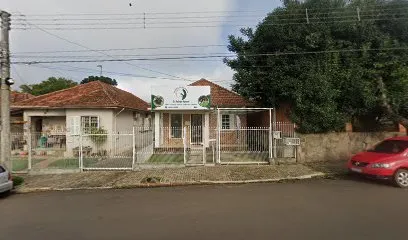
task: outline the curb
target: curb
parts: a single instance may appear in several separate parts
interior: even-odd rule
[[[323,177],[328,175],[321,172],[316,173],[294,177],[289,177],[266,179],[249,180],[227,181],[219,181],[201,180],[193,182],[167,183],[153,183],[141,184],[123,185],[100,187],[86,187],[64,188],[43,187],[37,188],[17,188],[12,192],[19,194],[39,192],[56,191],[67,191],[90,190],[103,190],[120,189],[143,188],[149,188],[172,187],[184,186],[199,185],[208,185],[239,184],[264,183],[279,182],[289,180],[301,180],[310,179],[318,177]]]

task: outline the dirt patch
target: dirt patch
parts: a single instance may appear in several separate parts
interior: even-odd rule
[[[205,167],[192,167],[165,169],[156,169],[126,172],[105,172],[101,171],[78,173],[69,174],[39,175],[30,175],[25,178],[25,183],[21,187],[22,189],[47,188],[61,189],[62,188],[90,188],[94,187],[101,188],[107,187],[136,186],[143,184],[154,184],[158,183],[165,184],[180,184],[182,183],[191,184],[203,182],[220,181],[218,182],[266,180],[271,179],[293,178],[318,173],[315,169],[299,164],[300,165],[258,166],[227,166]]]

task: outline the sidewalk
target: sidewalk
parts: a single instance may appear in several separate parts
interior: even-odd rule
[[[325,168],[319,169],[312,166],[299,164],[295,165],[285,165],[271,166],[267,165],[261,166],[226,166],[204,167],[189,167],[183,168],[161,169],[144,170],[131,172],[103,172],[99,171],[69,174],[47,175],[26,175],[24,184],[15,190],[20,193],[37,191],[58,190],[87,189],[124,188],[169,186],[199,184],[227,184],[240,183],[263,182],[273,182],[285,180],[302,179],[323,176],[327,173],[320,172]]]

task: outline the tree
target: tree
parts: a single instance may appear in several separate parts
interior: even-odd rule
[[[108,77],[102,76],[89,76],[81,81],[80,84],[85,84],[94,81],[100,81],[111,85],[116,86],[118,85],[117,81]]]
[[[224,59],[225,63],[235,71],[233,90],[266,106],[278,106],[282,103],[290,104],[292,108],[290,115],[292,120],[297,124],[302,132],[324,132],[344,129],[344,124],[354,118],[367,117],[377,119],[384,115],[408,128],[408,22],[403,17],[408,6],[408,0],[383,1],[379,0],[312,0],[300,1],[286,0],[283,7],[276,9],[265,18],[255,30],[249,28],[241,29],[242,36],[229,36],[229,50],[237,54],[236,59]],[[357,6],[361,11],[357,16]],[[309,24],[306,18],[306,8],[308,16]]]
[[[29,93],[36,96],[52,92],[69,88],[76,86],[78,83],[72,80],[67,79],[65,78],[61,78],[51,77],[46,80],[38,84],[24,84],[20,86],[21,91],[25,93]]]

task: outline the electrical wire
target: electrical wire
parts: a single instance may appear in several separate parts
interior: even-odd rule
[[[238,25],[230,24],[222,24],[220,25],[192,25],[170,26],[172,25],[167,26],[139,27],[72,27],[74,28],[66,27],[57,27],[41,28],[44,30],[129,30],[134,29],[132,30],[139,29],[172,29],[180,28],[178,29],[187,28],[216,28],[221,26],[238,27],[248,27],[248,24],[244,25],[242,24]],[[393,18],[380,18],[362,19],[358,20],[357,18],[350,20],[326,21],[316,21],[318,22],[310,21],[308,24],[306,21],[301,23],[296,22],[294,23],[287,23],[265,24],[261,24],[264,26],[277,26],[300,25],[310,25],[317,24],[340,23],[353,23],[375,21],[391,21],[404,20],[408,19],[408,17],[397,17]],[[12,28],[18,30],[38,30],[40,29],[32,28],[22,27]]]
[[[42,28],[35,25],[36,24],[30,24],[32,25],[39,29],[41,31],[57,38],[72,44],[86,49],[97,53],[102,54],[109,57],[113,57],[111,55],[104,52],[99,52],[95,50],[83,45],[72,41],[68,39],[62,37],[56,34],[50,32]],[[180,77],[165,73],[147,68],[138,66],[133,64],[127,63],[126,64],[151,72],[158,73],[164,75],[181,79],[188,80]]]
[[[72,72],[90,73],[91,74],[96,73],[99,71],[90,68],[76,67],[77,66],[58,65],[64,67],[68,67],[68,69],[59,67],[43,65],[41,64],[37,64],[39,65],[26,65],[26,66],[52,70],[56,70]],[[136,74],[119,72],[115,71],[104,71],[104,73],[109,73],[114,75],[123,76],[137,77],[141,78],[158,79],[176,81],[187,81],[175,78],[169,78],[150,76],[138,75]],[[229,82],[233,81],[232,79],[228,80],[221,80],[217,79],[212,82]],[[193,81],[189,81],[187,82],[191,82]]]
[[[169,57],[145,58],[129,58],[97,59],[75,60],[66,60],[44,61],[12,61],[13,64],[28,64],[49,63],[47,64],[56,63],[73,63],[78,62],[76,63],[95,62],[119,62],[136,61],[159,60],[189,59],[214,58],[221,58],[236,57],[233,55],[207,55],[205,56],[191,56]],[[254,54],[239,54],[238,57],[249,57],[272,56],[276,56],[299,55],[318,54],[333,53],[351,52],[378,51],[395,51],[408,50],[408,47],[395,47],[391,48],[383,48],[361,49],[341,49],[333,50],[315,51],[293,52],[270,53]]]
[[[213,45],[193,45],[173,46],[169,46],[149,47],[127,48],[121,48],[101,49],[94,49],[97,51],[124,51],[143,50],[148,50],[169,49],[173,49],[194,48],[198,48],[219,47],[225,47],[229,45],[223,44],[215,44]],[[33,51],[17,52],[13,52],[13,54],[22,54],[33,53],[37,54],[50,53],[66,53],[87,52],[94,52],[90,50],[62,50],[64,51],[58,50],[54,50],[56,51]]]

